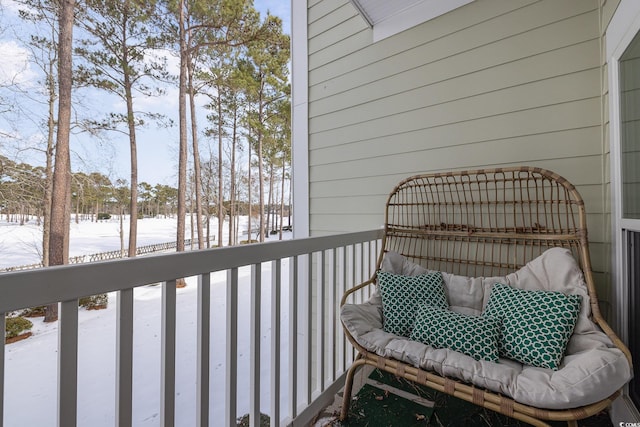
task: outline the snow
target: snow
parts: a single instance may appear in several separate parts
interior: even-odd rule
[[[8,223],[3,218],[0,222],[0,269],[9,267],[39,263],[41,259],[41,252],[42,227],[33,219],[23,225],[16,223]],[[110,219],[96,222],[88,221],[70,222],[70,246],[69,253],[70,257],[116,250],[120,250],[119,221],[115,216]],[[173,241],[176,239],[176,218],[145,218],[138,220],[137,241],[137,246],[142,246]],[[247,217],[240,217],[239,229],[240,233],[239,239],[247,239]],[[128,218],[123,223],[126,248],[129,233]],[[225,222],[223,229],[223,245],[228,243],[228,226]],[[213,219],[211,223],[211,236],[217,234],[217,220]],[[190,220],[187,216],[186,229],[186,238],[190,238]],[[283,239],[291,239],[291,232],[283,232]],[[271,240],[278,240],[278,235],[269,236]]]
[[[31,319],[34,324],[33,337],[5,346],[5,426],[56,426],[58,323],[45,324],[40,317]],[[116,294],[110,294],[108,309],[89,311],[81,308],[79,314],[78,395],[78,426],[111,426],[115,424],[116,322]],[[133,426],[160,426],[161,334],[161,285],[150,285],[137,288],[134,292],[134,323]],[[196,423],[197,278],[187,278],[187,286],[177,290],[176,426],[192,426]],[[224,417],[225,395],[226,272],[215,272],[211,278],[211,393],[210,404],[212,426]],[[250,268],[239,269],[238,342],[238,417],[248,412],[250,343],[249,334]],[[22,226],[0,222],[0,267],[38,263],[37,249],[41,233],[35,223]],[[71,226],[70,252],[71,256],[119,249],[118,221],[111,220],[102,222],[80,222]],[[270,319],[270,262],[263,265],[261,351],[261,412],[269,413]],[[175,219],[145,219],[139,221],[139,246],[175,240]],[[282,350],[287,348],[287,280],[284,274],[282,284]],[[287,402],[286,376],[281,384],[281,402]],[[282,370],[286,373],[288,351],[282,351]],[[291,238],[291,233],[284,232],[284,238]],[[240,230],[247,229],[245,223],[240,225]],[[288,270],[283,260],[283,272]]]

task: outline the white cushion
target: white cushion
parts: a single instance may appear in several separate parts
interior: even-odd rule
[[[521,289],[553,290],[582,296],[583,301],[580,314],[560,367],[557,371],[529,366],[507,359],[500,359],[499,364],[476,359],[448,349],[436,349],[418,342],[384,332],[382,328],[382,314],[380,296],[376,294],[368,301],[360,305],[346,304],[341,309],[341,320],[357,342],[368,350],[385,357],[391,357],[427,370],[432,370],[442,375],[459,379],[508,396],[521,403],[546,409],[567,409],[594,403],[608,397],[623,386],[631,377],[630,367],[625,356],[589,318],[590,308],[586,286],[582,272],[569,250],[562,248],[551,248],[519,270],[504,277],[472,278],[443,273],[445,288],[451,309],[466,314],[480,314],[485,306],[493,283],[502,283]],[[411,275],[422,274],[429,271],[390,251],[383,260],[382,269],[396,273]]]

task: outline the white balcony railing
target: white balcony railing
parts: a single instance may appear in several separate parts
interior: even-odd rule
[[[338,318],[338,302],[345,288],[368,277],[375,265],[375,257],[379,250],[381,230],[127,259],[89,264],[62,266],[0,274],[0,326],[5,327],[5,314],[17,310],[61,301],[58,331],[57,420],[52,420],[51,425],[68,426],[80,425],[78,384],[82,381],[78,367],[79,316],[78,299],[84,296],[112,292],[116,294],[116,340],[112,349],[116,363],[114,370],[115,408],[108,425],[134,426],[134,394],[139,383],[133,381],[135,343],[134,338],[134,290],[158,282],[162,284],[162,302],[158,314],[161,321],[159,384],[159,421],[162,426],[185,425],[184,408],[177,409],[176,360],[184,350],[196,352],[194,387],[195,413],[187,417],[200,426],[218,425],[235,426],[237,417],[249,413],[251,425],[259,425],[260,413],[268,412],[272,425],[307,425],[322,407],[331,401],[343,383],[344,372],[354,357],[353,350],[343,337]],[[185,349],[176,345],[180,332],[176,327],[177,307],[176,279],[197,277],[197,348]],[[4,406],[13,385],[8,381],[5,363],[5,345],[2,339],[0,351],[0,427],[6,424]],[[213,322],[212,295],[224,294],[224,326]],[[222,348],[224,336],[224,380],[213,379],[211,360]],[[250,358],[248,372],[239,366],[238,341],[248,341]],[[239,312],[245,312],[248,303],[249,328],[239,327]],[[223,389],[224,401],[223,411],[210,391]],[[226,271],[226,280],[212,281],[212,273]],[[261,347],[261,335],[268,335],[268,351]],[[237,378],[249,375],[248,385]],[[91,399],[82,392],[81,400]],[[241,318],[240,326],[245,325],[247,319]],[[263,377],[270,385],[261,384]],[[269,325],[264,325],[267,314]]]

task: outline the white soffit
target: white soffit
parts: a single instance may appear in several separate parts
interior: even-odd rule
[[[471,2],[472,0],[351,0],[351,1],[362,16],[373,29],[373,41],[375,42],[432,19]]]

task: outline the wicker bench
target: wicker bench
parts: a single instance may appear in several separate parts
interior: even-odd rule
[[[341,300],[341,317],[346,335],[358,352],[358,357],[348,370],[341,416],[342,421],[347,417],[354,375],[359,366],[369,365],[533,425],[547,425],[545,421],[566,421],[571,425],[608,407],[631,376],[631,354],[602,317],[597,300],[588,246],[585,207],[581,197],[572,184],[555,173],[538,168],[522,167],[429,174],[411,177],[399,183],[389,196],[386,206],[385,231],[375,274],[368,280],[347,291]],[[584,290],[580,315],[558,371],[514,363],[501,357],[498,363],[477,360],[448,349],[438,349],[391,334],[383,330],[381,298],[377,289],[378,271],[388,269],[394,263],[400,266],[395,273],[407,273],[403,270],[441,272],[450,281],[473,284],[480,293],[480,304],[486,304],[492,283],[504,283],[514,288],[519,280],[527,282],[529,277],[543,281],[535,269],[560,269],[569,281],[577,282],[578,294]],[[598,372],[583,379],[575,377],[580,370],[597,370],[591,366],[603,360]],[[356,299],[369,287],[376,288],[370,301],[356,303]],[[540,378],[540,398],[524,389],[536,387],[536,378]],[[497,376],[512,377],[506,385],[490,378],[497,371]],[[596,351],[581,344],[594,338]],[[461,364],[453,371],[449,365]],[[561,261],[566,254],[570,262]],[[549,268],[545,263],[559,264]],[[585,334],[578,337],[578,328]],[[455,289],[449,284],[448,293]],[[457,296],[449,294],[450,301]]]

